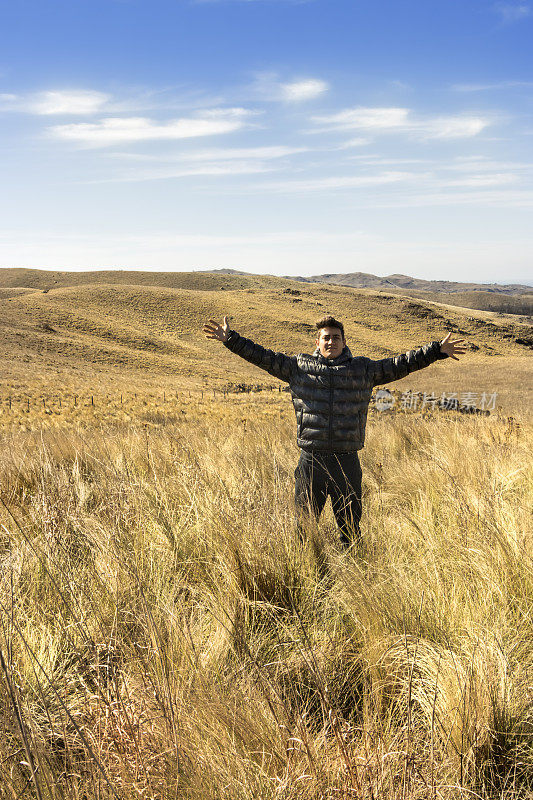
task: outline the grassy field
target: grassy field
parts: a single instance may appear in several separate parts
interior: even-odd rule
[[[7,401],[10,396],[39,401],[49,396],[114,395],[133,391],[147,395],[223,388],[232,383],[263,383],[274,386],[278,382],[202,337],[201,327],[207,317],[229,314],[236,329],[269,347],[291,353],[314,350],[314,320],[330,311],[344,321],[351,351],[377,358],[396,354],[443,336],[449,331],[468,340],[469,350],[461,362],[439,363],[396,384],[399,389],[432,392],[497,392],[499,407],[509,414],[532,410],[531,326],[492,313],[440,306],[433,303],[372,291],[302,283],[265,276],[241,276],[212,273],[156,273],[73,273],[65,274],[74,285],[57,285],[68,280],[36,271],[0,270],[0,341],[2,348],[0,399]],[[14,287],[15,281],[25,280],[30,286]],[[164,285],[148,284],[148,280],[162,281]]]
[[[0,493],[1,554],[0,625],[0,797],[5,798],[132,798],[216,800],[331,800],[339,798],[530,798],[533,787],[533,622],[531,423],[500,415],[372,413],[362,462],[364,475],[363,548],[345,555],[339,550],[330,507],[302,545],[294,532],[291,494],[296,456],[292,415],[286,394],[263,393],[146,401],[130,399],[106,418],[102,406],[78,403],[69,417],[30,411],[24,426],[13,424],[14,409],[2,414]]]
[[[42,800],[339,800],[530,800],[533,796],[533,471],[531,467],[531,350],[514,340],[529,335],[526,327],[484,312],[471,313],[381,293],[238,276],[170,274],[165,285],[118,283],[48,287],[51,278],[32,271],[22,287],[18,270],[0,290],[2,362],[0,391],[0,798]],[[460,362],[441,362],[392,385],[397,400],[392,411],[370,410],[363,465],[363,546],[346,554],[339,549],[331,506],[301,542],[295,531],[291,497],[297,456],[291,401],[278,382],[200,335],[203,319],[230,312],[239,331],[286,353],[313,350],[313,320],[328,310],[344,319],[351,350],[379,358],[440,337],[452,329],[472,345]],[[497,408],[488,416],[401,407],[406,388],[424,392],[498,392]]]
[[[502,314],[512,314],[529,318],[529,324],[533,315],[533,293],[517,295],[507,295],[502,293],[478,291],[468,291],[448,293],[444,292],[432,292],[420,290],[410,290],[409,292],[412,296],[441,303],[467,308],[498,312]]]

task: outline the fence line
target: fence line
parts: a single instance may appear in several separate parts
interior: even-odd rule
[[[99,395],[93,391],[87,393],[47,394],[37,393],[33,395],[24,392],[0,397],[0,413],[18,411],[29,413],[32,409],[50,413],[76,408],[104,408],[108,406],[121,406],[138,403],[167,406],[193,399],[201,401],[222,400],[243,395],[270,393],[276,391],[276,386],[237,384],[227,388],[211,388],[212,398],[206,389],[198,389],[169,392],[151,393],[140,397],[137,392],[128,395],[124,393]],[[461,403],[454,392],[455,399],[440,399],[432,393],[394,390],[379,390],[371,397],[370,410],[388,413],[393,406],[395,411],[422,411],[426,410],[451,411],[462,413],[474,413],[487,415],[492,411],[497,411],[495,404],[489,409],[484,407],[480,409],[469,403]],[[289,391],[288,387],[277,385],[277,393]],[[388,395],[393,403],[388,402],[387,397],[383,400],[383,394]]]
[[[128,396],[123,393],[119,395],[99,395],[93,392],[83,395],[79,393],[69,394],[45,394],[38,392],[34,394],[25,392],[0,397],[0,410],[4,409],[6,405],[11,410],[16,409],[17,405],[24,406],[28,412],[33,408],[41,407],[46,411],[53,403],[57,403],[61,409],[67,408],[70,401],[73,407],[83,406],[85,401],[85,407],[99,407],[112,404],[123,405],[128,402],[161,402],[165,405],[174,402],[179,402],[185,399],[204,399],[204,390],[193,390],[169,393],[165,390],[160,394],[147,394],[139,397],[137,392]],[[268,389],[263,388],[258,389],[252,387],[235,391],[227,389],[211,389],[213,399],[225,399],[232,394],[236,395],[253,393],[258,394]],[[275,390],[272,386],[270,391]]]

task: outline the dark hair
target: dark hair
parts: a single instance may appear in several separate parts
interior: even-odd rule
[[[343,324],[330,315],[326,315],[328,316],[323,317],[316,322],[317,331],[327,327],[340,329],[343,339],[345,338],[344,329]]]

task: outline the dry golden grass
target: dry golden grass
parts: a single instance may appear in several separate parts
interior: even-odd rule
[[[78,280],[77,285],[56,285],[48,274],[30,271],[25,280],[34,287],[18,290],[10,284],[23,278],[17,270],[8,281],[5,272],[1,276],[7,287],[0,296],[0,342],[3,354],[0,395],[5,400],[11,395],[30,396],[115,394],[134,391],[146,394],[222,387],[231,382],[277,384],[273,379],[205,339],[200,331],[207,317],[231,314],[233,327],[269,347],[291,353],[314,350],[314,320],[326,312],[332,312],[345,322],[348,342],[354,354],[381,357],[396,354],[452,332],[467,339],[471,348],[461,362],[439,363],[396,384],[399,388],[425,391],[498,392],[498,404],[508,413],[531,410],[531,353],[527,346],[514,341],[529,335],[527,326],[496,319],[481,319],[465,310],[446,308],[410,298],[370,291],[302,283],[265,276],[237,276],[202,273],[175,273],[152,275],[145,273],[72,273],[68,280]],[[164,281],[166,285],[149,285],[150,279]]]
[[[297,456],[287,395],[266,392],[211,401],[196,394],[182,399],[180,411],[159,398],[144,408],[129,397],[129,417],[99,417],[92,407],[46,430],[35,410],[24,430],[12,423],[3,427],[0,480],[1,566],[0,597],[0,796],[8,798],[135,798],[209,800],[291,800],[475,798],[529,798],[533,789],[533,621],[531,424],[495,415],[485,418],[458,415],[372,414],[362,460],[364,476],[364,547],[359,553],[340,553],[330,510],[302,545],[295,534],[292,512],[292,475]]]
[[[532,479],[530,405],[531,375],[529,350],[513,341],[524,328],[403,297],[261,277],[175,273],[154,279],[152,273],[81,274],[67,286],[59,273],[25,272],[2,272],[0,339],[3,355],[0,383],[0,721],[0,798],[204,800],[292,800],[473,798],[531,798],[533,770]],[[392,385],[396,390],[498,392],[498,412],[487,418],[448,413],[371,413],[367,443],[362,455],[364,475],[364,549],[344,555],[338,550],[331,509],[303,545],[293,531],[292,488],[296,454],[291,404],[273,379],[200,335],[203,320],[230,312],[239,331],[286,353],[313,350],[312,322],[328,310],[344,320],[352,352],[380,358],[456,331],[477,346],[459,362],[441,362]],[[237,383],[259,384],[265,391],[239,395],[221,390]]]

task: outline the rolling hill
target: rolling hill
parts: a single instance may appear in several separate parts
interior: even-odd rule
[[[385,277],[381,277],[366,273],[357,272],[344,274],[327,274],[312,276],[308,278],[300,277],[296,280],[304,282],[323,283],[356,288],[371,288],[465,308],[477,309],[530,317],[529,323],[533,321],[533,287],[521,284],[483,284],[419,279],[401,274],[393,274]]]
[[[314,350],[314,320],[330,311],[344,321],[351,351],[379,359],[444,336],[449,330],[469,340],[469,352],[460,363],[447,360],[398,382],[395,387],[434,391],[498,392],[498,402],[508,410],[527,409],[531,401],[531,353],[533,328],[489,312],[474,312],[376,290],[306,283],[281,278],[215,272],[165,273],[108,271],[85,273],[46,272],[37,270],[0,270],[0,340],[2,348],[1,393],[98,391],[221,387],[240,382],[277,386],[278,381],[204,338],[200,330],[206,318],[231,314],[233,327],[264,345],[290,353]]]

